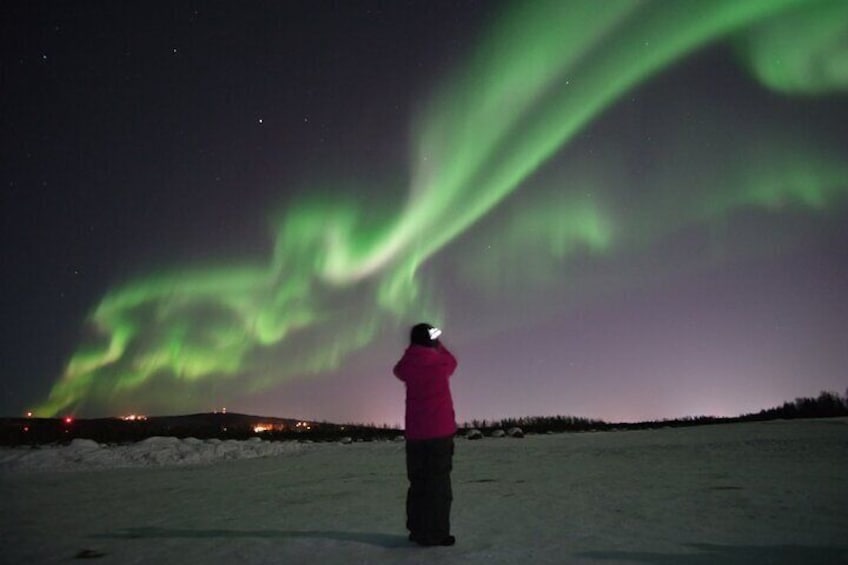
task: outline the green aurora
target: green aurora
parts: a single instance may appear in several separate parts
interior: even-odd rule
[[[572,168],[573,174],[554,182],[543,199],[528,193],[526,203],[502,211],[496,231],[485,218],[518,189],[540,181],[534,176],[554,156],[567,158],[567,144],[630,92],[700,48],[727,41],[740,63],[763,87],[786,96],[810,97],[845,91],[848,86],[848,3],[841,1],[757,0],[747,1],[680,1],[672,2],[607,1],[601,10],[596,2],[519,2],[509,6],[481,37],[467,60],[434,89],[413,120],[408,198],[402,209],[378,217],[361,202],[310,198],[289,207],[275,219],[273,254],[265,264],[205,266],[150,275],[110,291],[90,314],[91,341],[75,353],[37,414],[45,416],[93,407],[143,405],[156,409],[184,408],[216,383],[236,383],[243,394],[260,392],[291,379],[324,373],[338,368],[350,353],[366,348],[380,331],[420,318],[444,320],[447,316],[422,266],[452,242],[466,247],[470,258],[461,274],[468,282],[500,280],[513,289],[563,283],[560,267],[579,255],[603,257],[643,250],[686,226],[718,225],[739,212],[757,210],[765,214],[793,211],[818,215],[843,202],[848,191],[848,164],[814,139],[798,139],[775,128],[737,136],[722,157],[743,154],[683,191],[675,188],[671,177],[648,179],[654,189],[632,208],[616,203],[617,187],[627,182],[626,173],[616,173],[614,163]],[[521,279],[506,280],[502,275],[504,264],[520,265]],[[456,242],[473,226],[484,235],[471,241]],[[687,144],[679,143],[673,161],[687,160]],[[499,242],[493,254],[485,252],[493,240]],[[485,298],[487,285],[476,282]]]

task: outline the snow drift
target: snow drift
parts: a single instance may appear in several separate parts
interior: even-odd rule
[[[0,448],[0,470],[10,471],[21,470],[64,470],[103,469],[127,467],[198,464],[206,464],[224,460],[245,459],[296,453],[301,449],[301,444],[294,442],[273,442],[255,438],[246,441],[211,439],[201,440],[195,438],[151,437],[133,444],[112,446],[100,444],[90,439],[73,439],[68,446],[47,446]]]

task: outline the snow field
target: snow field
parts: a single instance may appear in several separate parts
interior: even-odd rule
[[[406,486],[403,442],[293,445],[275,455],[192,465],[164,464],[155,457],[139,458],[146,466],[70,471],[31,470],[22,465],[0,473],[2,541],[5,563],[61,563],[86,550],[102,554],[98,563],[413,563],[848,563],[848,420],[838,419],[722,425],[647,431],[582,433],[466,441],[458,437],[453,476],[454,492],[453,530],[459,541],[453,548],[418,548],[408,543],[403,525]],[[244,453],[248,446],[235,446],[229,454]],[[92,458],[102,448],[89,447]]]

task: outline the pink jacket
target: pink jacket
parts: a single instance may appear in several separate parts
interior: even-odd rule
[[[454,435],[456,431],[455,414],[449,384],[449,378],[457,367],[457,362],[454,356],[441,344],[434,348],[411,344],[394,368],[394,375],[406,384],[406,399],[405,432],[406,438],[411,440],[440,438]]]

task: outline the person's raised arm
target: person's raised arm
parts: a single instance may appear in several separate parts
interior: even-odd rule
[[[444,345],[440,340],[437,344],[437,350],[441,353],[442,359],[443,357],[442,363],[447,366],[449,375],[453,373],[456,368],[458,363],[455,357]]]

